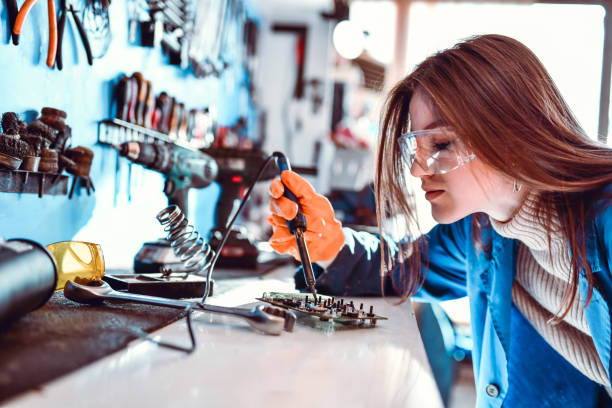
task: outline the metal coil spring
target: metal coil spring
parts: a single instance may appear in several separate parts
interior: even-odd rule
[[[164,231],[168,233],[167,238],[176,255],[184,265],[186,269],[197,274],[207,270],[211,267],[212,260],[215,256],[215,252],[199,233],[196,231],[194,226],[189,224],[188,221],[178,206],[172,204],[157,214],[156,218],[164,227]]]

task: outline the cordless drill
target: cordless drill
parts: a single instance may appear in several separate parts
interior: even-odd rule
[[[136,163],[163,174],[165,178],[164,192],[168,199],[169,205],[177,205],[186,216],[187,213],[187,196],[190,188],[204,188],[213,182],[217,176],[218,166],[213,158],[202,152],[177,145],[136,142],[125,142],[118,147],[120,155]]]

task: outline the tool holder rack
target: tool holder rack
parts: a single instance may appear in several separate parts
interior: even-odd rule
[[[181,142],[177,140],[173,140],[166,134],[129,122],[115,118],[98,121],[98,143],[104,145],[118,146],[122,143],[135,141],[148,143],[167,144],[174,144],[189,149],[194,149],[186,143]]]
[[[0,192],[38,194],[39,198],[45,195],[66,195],[68,191],[68,183],[69,177],[65,175],[60,175],[56,173],[36,172],[21,170],[6,170],[2,169],[0,172]]]

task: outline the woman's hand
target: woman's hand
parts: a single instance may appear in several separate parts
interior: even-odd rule
[[[333,209],[329,200],[320,194],[316,193],[314,189],[306,180],[290,170],[284,170],[281,175],[281,179],[274,179],[269,188],[271,197],[270,208],[272,214],[268,217],[268,221],[273,227],[274,232],[269,241],[272,248],[279,253],[288,253],[296,259],[300,260],[295,238],[289,231],[286,222],[296,217],[298,207],[296,203],[283,196],[284,190],[283,183],[298,198],[306,223],[307,230],[304,234],[310,257],[312,262],[333,260],[345,243],[345,239],[341,223],[335,218]]]

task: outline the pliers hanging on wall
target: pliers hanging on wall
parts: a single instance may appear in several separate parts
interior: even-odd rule
[[[48,67],[53,67],[55,60],[57,48],[57,36],[56,13],[55,4],[54,0],[47,0],[48,11],[49,31],[49,45],[46,63]],[[19,36],[26,18],[31,9],[38,0],[26,0],[17,13],[13,27],[13,43],[18,46],[19,40]]]
[[[86,33],[79,17],[70,0],[60,0],[60,18],[58,30],[58,49],[55,61],[59,70],[62,70],[63,66],[62,57],[62,48],[65,26],[68,12],[72,13],[73,19],[76,25],[82,42],[87,56],[88,65],[93,65],[93,58],[90,44]]]
[[[13,33],[13,29],[18,12],[18,8],[16,0],[6,0],[6,6],[8,14],[10,35],[12,36],[13,42],[16,46],[18,43],[18,37]]]

